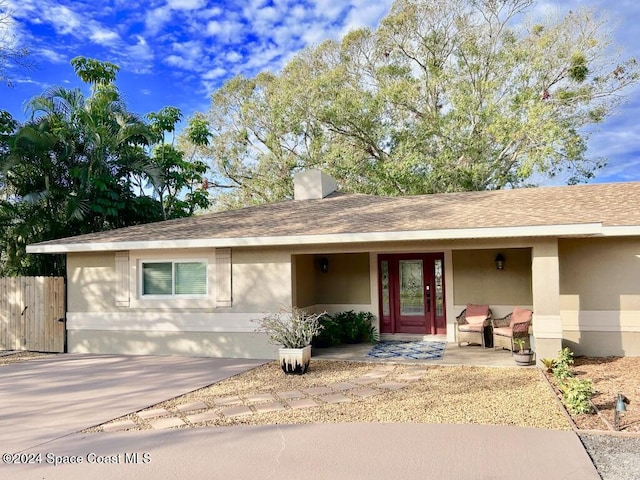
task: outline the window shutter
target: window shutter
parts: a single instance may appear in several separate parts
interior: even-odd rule
[[[129,271],[129,251],[119,251],[115,253],[115,274],[116,278],[115,293],[115,301],[116,307],[130,307],[130,284],[129,280],[130,276]]]
[[[231,264],[231,248],[217,248],[215,253],[216,263],[216,307],[232,307],[232,287]]]

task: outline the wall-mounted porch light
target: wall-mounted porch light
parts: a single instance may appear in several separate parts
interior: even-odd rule
[[[500,253],[499,252],[496,256],[494,262],[495,260],[496,269],[499,270],[503,270],[504,268],[505,263],[505,259],[503,255]]]
[[[320,262],[320,269],[322,273],[327,273],[328,271],[329,265],[329,261],[327,257],[321,257]]]

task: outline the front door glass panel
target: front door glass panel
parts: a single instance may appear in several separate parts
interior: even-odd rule
[[[390,297],[389,274],[389,268],[388,261],[381,261],[381,280],[382,302],[382,312],[384,316],[390,316]]]
[[[435,293],[435,313],[437,317],[444,317],[444,290],[443,285],[442,264],[442,260],[437,258],[434,262],[434,271]]]
[[[423,260],[400,260],[399,265],[400,307],[400,315],[405,316],[423,316],[425,311],[424,305],[424,285],[423,264]]]

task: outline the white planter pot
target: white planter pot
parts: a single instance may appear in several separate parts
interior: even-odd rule
[[[311,345],[301,348],[279,348],[279,358],[281,367],[285,374],[296,374],[301,375],[305,373],[308,369],[311,357]]]

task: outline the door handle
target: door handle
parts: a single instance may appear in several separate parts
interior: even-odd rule
[[[426,285],[425,286],[425,294],[426,308],[427,312],[430,312],[430,305],[431,301],[430,290],[430,285],[428,284]]]

